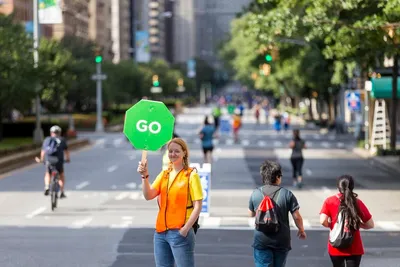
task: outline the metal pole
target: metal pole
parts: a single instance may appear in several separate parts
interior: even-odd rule
[[[97,119],[96,124],[96,132],[103,132],[104,130],[102,118],[102,80],[100,76],[102,74],[101,69],[101,63],[96,63],[96,73],[97,77],[96,82],[96,95],[97,93],[96,102]]]
[[[33,0],[33,52],[34,64],[34,68],[38,68],[39,56],[38,50],[39,46],[39,30],[38,7],[38,0]],[[37,93],[35,101],[36,111],[36,126],[34,132],[34,142],[37,143],[41,143],[43,140],[43,131],[41,127],[41,106],[40,102],[39,89],[37,83],[36,85],[37,89]]]
[[[364,124],[365,140],[365,146],[364,144],[365,149],[369,150],[370,147],[369,142],[369,90],[365,90],[365,120]]]
[[[391,116],[391,129],[390,146],[391,150],[396,150],[397,134],[397,108],[398,104],[397,85],[398,78],[399,64],[398,66],[399,55],[395,53],[394,58],[394,64],[392,70],[392,95]]]

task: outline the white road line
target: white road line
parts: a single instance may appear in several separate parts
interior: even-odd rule
[[[308,147],[312,147],[313,146],[313,142],[309,141],[307,142],[306,143],[307,148]]]
[[[141,192],[134,192],[130,193],[130,194],[129,198],[133,200],[136,200],[140,198]]]
[[[226,145],[232,145],[234,142],[234,140],[232,139],[227,139],[226,141]]]
[[[200,144],[201,142],[202,141],[198,138],[197,137],[194,141],[195,144]]]
[[[89,185],[91,183],[89,181],[85,181],[81,183],[76,186],[76,189],[79,190],[80,190]]]
[[[306,169],[306,172],[307,176],[311,176],[312,175],[312,171],[310,169]]]
[[[107,169],[107,172],[111,172],[115,171],[118,167],[117,165],[114,165],[110,167]]]
[[[73,228],[77,229],[78,228],[82,228],[90,223],[93,219],[93,217],[87,217],[87,218],[73,222],[71,226],[68,228]]]
[[[30,219],[38,215],[46,210],[46,208],[47,207],[43,206],[26,215],[26,218]]]
[[[322,142],[321,145],[322,146],[325,148],[329,148],[330,146],[331,145],[327,142]]]
[[[133,220],[133,216],[122,216],[122,220]]]
[[[123,138],[119,138],[114,140],[113,139],[114,146],[118,146],[122,144],[123,140]]]
[[[314,139],[319,140],[320,140],[321,137],[319,136],[321,135],[315,134],[313,135]]]
[[[332,135],[331,135],[327,137],[329,138],[328,139],[332,141],[336,139],[336,137]]]
[[[255,218],[253,217],[248,219],[248,223],[249,227],[254,228],[255,224]]]
[[[124,186],[127,188],[132,189],[136,189],[137,188],[137,184],[133,182],[131,183],[129,183]]]
[[[131,192],[123,192],[121,193],[115,197],[115,200],[121,200],[125,198],[129,197],[130,193]]]
[[[396,230],[400,230],[400,226],[394,223],[395,222],[387,221],[377,221],[376,224],[381,228],[385,230],[389,230],[392,231]]]
[[[340,148],[344,147],[344,143],[343,142],[339,142],[338,141],[337,146]]]
[[[241,144],[244,146],[248,146],[250,143],[250,141],[246,139],[247,140],[242,140]]]
[[[213,145],[218,145],[219,144],[219,140],[217,139],[213,139],[212,143],[213,141]]]
[[[310,229],[311,228],[311,224],[310,224],[309,220],[305,219],[303,219],[303,227],[306,229]]]
[[[207,227],[215,227],[220,226],[222,218],[220,217],[205,217],[202,222],[202,226]]]
[[[331,191],[328,187],[324,186],[322,188],[323,192],[327,194],[331,192]]]
[[[112,185],[111,188],[112,189],[114,190],[118,188],[117,187],[116,185]]]
[[[258,146],[265,147],[267,145],[265,141],[259,140],[257,143]]]
[[[282,146],[282,142],[280,141],[274,141],[274,145],[275,147],[279,147]]]
[[[103,145],[105,142],[105,138],[101,138],[103,139],[98,139],[95,141],[95,145],[98,146]]]

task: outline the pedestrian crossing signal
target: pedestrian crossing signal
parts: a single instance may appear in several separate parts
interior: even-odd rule
[[[153,81],[153,86],[155,87],[159,87],[160,85],[160,83],[158,79],[158,75],[153,75],[152,79]]]

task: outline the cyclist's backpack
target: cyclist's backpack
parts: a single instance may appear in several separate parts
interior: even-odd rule
[[[273,200],[276,194],[281,188],[280,188],[274,192],[272,198],[267,195],[261,188],[260,190],[264,196],[256,211],[255,220],[255,224],[256,230],[260,231],[266,234],[275,233],[279,231],[280,224],[278,218],[278,211],[275,204]]]
[[[329,237],[329,242],[331,246],[337,248],[342,249],[350,247],[353,241],[354,237],[354,231],[350,229],[349,230],[347,218],[343,212],[344,211],[339,211],[337,220],[335,224],[330,232]]]
[[[46,155],[51,156],[57,156],[59,152],[61,141],[59,138],[51,137],[49,141],[49,143],[47,147],[46,148]]]

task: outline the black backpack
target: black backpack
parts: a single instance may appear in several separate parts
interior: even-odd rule
[[[276,194],[281,188],[280,188],[274,192],[272,198],[261,189],[260,190],[264,196],[263,200],[260,203],[256,211],[255,220],[255,226],[256,230],[260,231],[266,234],[274,233],[278,232],[280,227],[277,208],[273,200]]]
[[[331,246],[339,249],[344,249],[350,247],[353,241],[354,237],[354,230],[350,229],[349,228],[347,219],[343,211],[339,211],[337,220],[335,224],[330,232],[329,237],[329,242]]]

